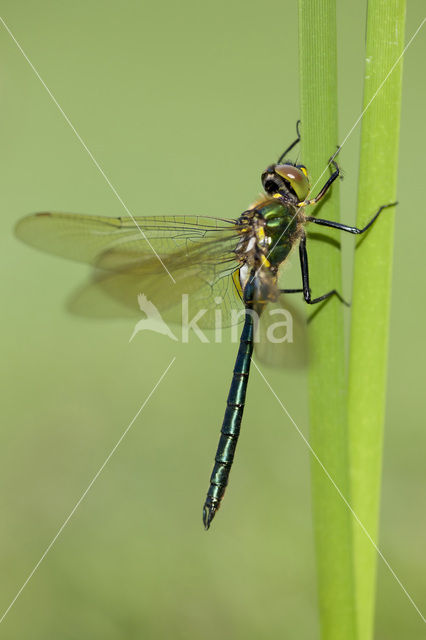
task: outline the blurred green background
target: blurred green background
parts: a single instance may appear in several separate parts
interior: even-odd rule
[[[21,216],[40,209],[125,216],[125,212],[5,29],[0,26],[2,338],[2,426],[0,438],[2,560],[0,610],[5,610],[172,358],[175,363],[3,622],[0,635],[5,638],[103,638],[317,638],[318,628],[309,482],[309,455],[305,445],[256,371],[252,373],[241,441],[224,505],[207,534],[201,526],[201,508],[208,485],[236,349],[234,344],[178,344],[159,334],[139,334],[129,346],[133,322],[90,322],[67,315],[63,306],[70,292],[87,278],[89,268],[35,252],[14,239],[13,226]],[[298,114],[297,2],[140,2],[3,1],[1,15],[133,214],[195,213],[236,218],[259,192],[261,172],[292,139]],[[424,610],[426,589],[424,466],[425,431],[423,239],[426,233],[423,201],[426,28],[422,30],[405,57],[388,396],[385,442],[380,548],[415,601]],[[338,2],[340,136],[341,140],[361,113],[365,8],[348,0]],[[424,624],[383,563],[379,560],[376,638],[424,638]],[[303,432],[308,435],[305,373],[264,368],[264,373]],[[359,127],[340,153],[345,177],[341,189],[343,219],[354,222]],[[408,1],[407,41],[424,17],[424,0]],[[352,238],[344,238],[345,295],[350,298]]]

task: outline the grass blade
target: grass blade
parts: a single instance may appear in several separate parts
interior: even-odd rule
[[[352,310],[348,406],[352,507],[376,543],[377,542],[387,361],[387,356],[394,222],[394,209],[386,209],[366,237],[360,239],[356,248]],[[396,187],[402,76],[402,61],[388,74],[403,50],[405,13],[405,0],[368,0],[366,59],[364,93],[364,108],[370,103],[363,120],[362,127],[357,226],[363,226],[379,207],[396,199]],[[370,640],[373,635],[376,569],[376,551],[359,526],[354,522],[354,558],[358,632],[360,640]]]
[[[336,0],[299,0],[300,86],[301,108],[302,161],[307,165],[313,184],[318,180],[338,142],[337,113]],[[348,474],[346,416],[345,359],[342,304],[336,299],[332,299],[312,309],[309,333],[311,359],[309,379],[310,427],[310,444],[343,494],[348,497],[349,480]],[[356,638],[352,556],[352,528],[350,512],[318,463],[312,459],[312,491],[321,632],[324,640],[350,640]],[[341,290],[340,246],[308,237],[312,294],[318,296],[333,288]],[[321,209],[321,217],[335,220],[339,218],[338,204],[339,186],[335,182],[330,196],[317,207],[315,213]],[[330,174],[328,169],[314,188],[315,195]],[[337,231],[329,234],[338,239]]]

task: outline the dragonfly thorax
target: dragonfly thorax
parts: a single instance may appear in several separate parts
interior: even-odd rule
[[[236,248],[236,254],[240,263],[240,267],[234,281],[243,301],[260,313],[268,302],[276,301],[278,294],[278,268],[286,259],[299,237],[300,231],[303,224],[302,214],[294,204],[282,202],[282,199],[272,198],[266,196],[258,200],[239,218],[238,223],[242,228],[242,237]]]
[[[302,213],[294,204],[275,198],[266,197],[259,200],[247,211],[240,218],[239,223],[243,225],[244,231],[243,237],[238,246],[236,252],[241,263],[247,264],[255,269],[266,268],[276,272],[280,264],[286,259],[299,237],[301,228],[304,222]]]

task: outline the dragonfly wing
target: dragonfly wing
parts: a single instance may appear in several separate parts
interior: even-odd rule
[[[235,257],[234,251],[240,236],[240,227],[236,221],[200,216],[168,216],[111,218],[107,217],[45,212],[31,215],[19,221],[15,230],[17,236],[29,245],[62,257],[91,264],[103,269],[116,271],[134,267],[144,262],[144,270],[158,273],[167,269],[178,269],[183,265],[203,262],[214,263],[227,252],[229,260]]]
[[[255,356],[258,361],[273,367],[288,368],[303,368],[307,366],[308,358],[307,326],[304,314],[288,301],[288,297],[280,295],[276,302],[268,304],[260,319],[259,328],[259,341],[255,342]]]
[[[96,317],[123,317],[139,315],[138,294],[144,294],[174,322],[180,321],[182,294],[188,294],[191,309],[207,309],[200,324],[206,327],[214,324],[215,309],[222,307],[224,326],[230,325],[230,309],[240,302],[228,275],[238,267],[235,250],[241,238],[242,228],[236,221],[202,216],[162,216],[131,218],[115,218],[57,213],[39,213],[28,216],[19,222],[16,228],[16,235],[27,244],[60,256],[94,265],[96,272],[91,282],[79,290],[69,303],[70,310],[81,315]],[[223,304],[214,302],[217,297],[223,297]]]
[[[197,323],[200,328],[214,328],[219,320],[224,328],[236,322],[236,313],[243,307],[233,282],[231,274],[235,267],[215,265],[208,268],[204,265],[192,265],[174,272],[174,283],[165,272],[157,273],[147,273],[141,270],[124,270],[120,272],[97,271],[89,283],[78,289],[69,301],[68,308],[73,313],[88,317],[141,317],[142,310],[139,304],[140,294],[154,305],[166,323],[176,323],[189,322],[199,313]]]

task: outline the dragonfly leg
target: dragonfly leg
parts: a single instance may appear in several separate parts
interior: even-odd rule
[[[299,127],[301,122],[299,119],[296,124],[296,128],[297,136],[296,140],[282,153],[278,160],[277,164],[280,164],[288,153],[298,144],[301,138],[300,134],[300,130]]]
[[[309,276],[308,259],[306,247],[306,237],[304,234],[301,238],[299,245],[299,253],[302,276],[303,289],[302,289],[305,301],[309,304],[316,304],[335,295],[345,306],[350,306],[342,297],[338,291],[334,289],[316,298],[312,298],[309,280]],[[281,292],[295,292],[297,290],[282,290]]]
[[[316,204],[324,197],[334,181],[335,181],[340,174],[340,170],[335,158],[340,151],[340,147],[338,147],[335,153],[331,157],[327,163],[333,165],[334,169],[332,174],[320,191],[314,198],[300,202],[296,205],[299,207],[304,207],[310,205]]]
[[[302,293],[303,291],[303,289],[301,288],[299,289],[279,289],[280,293],[284,294],[295,293]]]
[[[352,234],[362,234],[369,229],[378,217],[382,211],[384,209],[398,205],[396,201],[385,205],[382,205],[368,223],[361,229],[356,227],[346,225],[333,221],[326,220],[313,217],[309,216],[306,217],[306,221],[332,228],[351,233]]]

